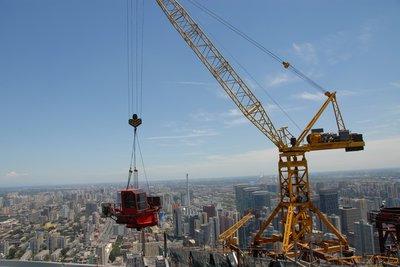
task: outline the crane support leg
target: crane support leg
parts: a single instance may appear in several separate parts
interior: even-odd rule
[[[311,202],[310,193],[310,186],[309,182],[307,161],[305,157],[305,152],[284,152],[280,154],[279,167],[280,189],[280,202],[270,215],[254,238],[254,245],[258,246],[261,245],[280,241],[282,244],[281,254],[285,255],[289,257],[294,257],[294,250],[296,242],[301,248],[310,242],[316,243],[312,233],[313,228],[312,217],[312,213],[315,213],[328,228],[340,241],[340,246],[331,247],[327,247],[327,242],[321,245],[319,249],[328,252],[338,252],[340,247],[346,249],[348,242],[344,237]],[[261,237],[264,231],[272,221],[272,219],[280,213],[282,225],[282,233],[280,238],[275,237],[269,238]]]

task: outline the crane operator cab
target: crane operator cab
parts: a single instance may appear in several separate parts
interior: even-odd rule
[[[115,220],[119,224],[126,224],[126,228],[135,228],[139,230],[145,227],[157,225],[159,220],[158,212],[161,208],[160,196],[148,196],[144,190],[140,189],[127,189],[125,190],[118,191],[117,196],[117,203],[102,203],[102,217],[110,217]]]

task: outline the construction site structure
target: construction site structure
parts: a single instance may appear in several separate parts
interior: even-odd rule
[[[398,263],[400,264],[400,207],[392,208],[383,208],[378,211],[371,213],[369,218],[370,222],[374,223],[376,228],[378,232],[379,241],[380,259],[387,259],[396,258]]]
[[[263,245],[276,242],[282,242],[282,250],[275,255],[270,254],[275,257],[295,257],[294,249],[297,247],[306,251],[311,250],[310,243],[305,241],[306,237],[313,233],[312,214],[317,215],[336,237],[334,240],[320,242],[313,245],[313,253],[320,258],[334,263],[351,265],[355,263],[348,248],[348,241],[311,202],[307,159],[304,153],[319,150],[342,149],[349,151],[363,150],[365,144],[361,134],[351,133],[345,126],[336,98],[336,92],[325,92],[326,100],[315,116],[311,120],[300,135],[296,138],[284,127],[277,130],[260,102],[255,96],[250,89],[199,26],[177,0],[156,0],[170,22],[193,51],[233,101],[246,118],[250,120],[265,136],[275,144],[279,151],[279,168],[280,202],[255,236],[252,248],[254,255],[265,253]],[[321,129],[312,129],[329,104],[332,105],[339,133],[326,133]],[[264,231],[277,214],[280,214],[283,230],[279,238],[263,238]],[[281,62],[285,68],[290,68],[290,64],[286,62]]]
[[[241,255],[239,247],[239,243],[237,238],[235,239],[233,234],[237,233],[238,229],[242,227],[246,222],[250,220],[254,216],[250,213],[246,215],[236,223],[221,234],[219,236],[217,240],[223,244],[224,248],[228,248],[235,252],[236,253],[236,257],[239,264],[237,265],[240,265],[241,257]]]

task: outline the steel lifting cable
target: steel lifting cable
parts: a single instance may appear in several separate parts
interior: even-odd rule
[[[233,54],[229,52],[229,50],[224,47],[221,43],[217,41],[217,42],[229,55],[235,62],[235,63],[239,65],[240,68],[244,70],[244,71],[257,85],[257,86],[261,88],[262,90],[271,100],[285,115],[293,124],[297,129],[301,131],[302,130],[300,127],[283,108],[269,93],[251,74],[233,55]],[[208,32],[207,34],[211,36],[214,40],[218,40],[212,34]]]
[[[142,153],[140,145],[139,139],[137,136],[137,141],[139,152],[141,159],[141,160],[143,171],[145,177],[147,188],[147,190],[149,194],[151,193],[150,190],[147,174],[144,162]]]
[[[131,64],[132,60],[131,59],[131,47],[131,27],[132,25],[131,20],[132,16],[130,15],[131,13],[131,9],[130,5],[132,4],[131,0],[127,0],[126,2],[127,6],[126,5],[127,14],[126,12],[127,22],[126,20],[127,28],[127,73],[128,79],[127,83],[128,91],[128,117],[129,119],[132,113],[131,106],[132,101],[133,103],[132,88],[131,81],[133,80],[131,74],[132,76],[132,71]]]
[[[136,146],[138,146],[142,160],[143,170],[144,168],[144,164],[138,138],[137,128],[142,122],[142,121],[137,114],[141,115],[142,113],[143,78],[143,68],[144,26],[144,0],[142,0],[142,5],[140,6],[136,0],[135,11],[132,0],[127,0],[127,33],[128,77],[128,101],[129,117],[132,112],[136,112],[129,121],[129,124],[134,127],[134,131],[128,180],[127,188],[129,188],[132,175],[132,173],[137,173],[137,163]],[[135,54],[133,54],[133,46],[134,44],[132,30],[133,32],[133,14],[135,17]],[[134,74],[133,73],[134,61],[133,57],[135,57],[135,86],[133,83]],[[142,18],[139,22],[139,15],[140,9]],[[147,173],[145,173],[146,180],[148,189]],[[138,186],[137,181],[134,181],[134,185]],[[134,103],[135,107],[133,108]]]
[[[133,171],[137,171],[136,164],[136,145],[137,133],[137,129],[135,126],[134,131],[134,137],[132,147],[131,155],[130,166],[128,176],[127,190],[129,187]],[[132,171],[132,164],[134,169]]]
[[[221,44],[222,43],[217,41],[218,39],[209,32],[207,34],[211,36],[215,40],[219,43],[219,44],[239,66],[262,90],[271,100],[281,111],[293,124],[300,132],[302,130],[298,124],[295,121],[273,97],[268,92],[250,73],[233,55],[229,50]],[[236,32],[233,26],[221,18],[217,15],[200,4],[197,3],[190,0],[187,0],[194,5],[208,14],[219,21],[226,26],[232,30]],[[262,47],[265,52],[279,62],[283,62],[280,58],[264,47],[259,46],[260,50]],[[251,42],[251,39],[244,34],[244,33],[237,32],[237,33],[247,40]],[[258,45],[254,41],[252,42],[254,45]]]
[[[141,21],[141,36],[140,41],[141,39],[140,48],[140,89],[140,101],[139,116],[142,117],[143,115],[142,109],[143,105],[143,73],[144,63],[143,65],[144,59],[144,25],[145,19],[144,21],[145,11],[144,13],[145,5],[144,7],[145,0],[142,0],[142,4],[141,11],[142,11],[141,16],[142,20]]]
[[[267,54],[280,63],[287,69],[291,70],[294,73],[299,77],[323,93],[328,91],[325,89],[310,78],[287,62],[255,40],[222,18],[215,13],[199,3],[195,0],[187,0],[201,10],[218,21],[219,22],[252,44],[263,52]]]

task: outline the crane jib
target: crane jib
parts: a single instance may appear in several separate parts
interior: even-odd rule
[[[284,146],[284,143],[266,112],[259,101],[229,63],[185,10],[177,1],[165,0],[156,0],[169,20],[186,42],[216,79],[246,118],[248,119],[281,150]]]

